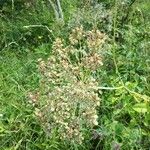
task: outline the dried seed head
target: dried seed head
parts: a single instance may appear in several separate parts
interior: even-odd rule
[[[96,50],[102,47],[105,42],[106,38],[106,35],[102,33],[98,30],[95,30],[94,28],[94,30],[87,32],[86,37],[87,35],[87,44],[89,49]]]
[[[47,61],[39,60],[39,69],[42,76],[41,79],[41,83],[39,87],[38,103],[38,107],[35,111],[36,116],[43,121],[43,127],[47,128],[51,127],[51,130],[45,130],[50,132],[57,127],[59,133],[62,140],[73,140],[78,143],[82,143],[84,136],[82,132],[82,128],[87,127],[92,128],[96,125],[98,125],[98,118],[96,109],[100,104],[100,99],[97,93],[98,87],[98,82],[92,77],[92,73],[102,65],[102,58],[99,49],[105,41],[105,35],[100,32],[101,31],[95,30],[89,31],[87,32],[83,30],[83,27],[79,27],[72,30],[72,32],[69,37],[71,45],[65,47],[61,39],[57,38],[53,44],[52,49],[52,54]],[[30,98],[32,101],[36,101],[36,97],[30,93]],[[86,68],[90,73],[86,76],[85,71]],[[75,45],[80,41],[81,42],[79,47]]]
[[[70,43],[73,45],[78,44],[79,41],[82,40],[82,39],[84,35],[83,27],[81,26],[79,27],[78,27],[72,30],[72,32],[69,37]]]

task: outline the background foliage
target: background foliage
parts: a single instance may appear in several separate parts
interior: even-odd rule
[[[0,3],[0,88],[0,149],[4,150],[29,149],[105,149],[112,149],[117,150],[122,149],[126,150],[131,149],[139,149],[144,150],[149,149],[150,141],[150,63],[149,37],[150,25],[150,16],[149,12],[150,6],[148,0],[103,0],[95,1],[83,0],[79,1],[71,0],[66,0],[62,2],[62,7],[64,15],[64,23],[57,22],[52,9],[48,6],[47,1],[1,0]],[[109,39],[106,45],[104,53],[105,58],[103,67],[97,71],[96,76],[100,84],[105,87],[122,87],[115,90],[102,90],[101,97],[101,104],[99,108],[99,124],[92,136],[81,145],[71,145],[68,143],[61,143],[55,135],[51,140],[47,137],[42,129],[40,124],[33,114],[33,108],[29,104],[26,95],[29,90],[33,90],[38,87],[39,77],[37,69],[37,60],[41,57],[45,59],[49,56],[52,43],[57,36],[62,37],[67,39],[69,32],[73,27],[82,24],[87,29],[93,27],[97,27],[108,35]],[[30,25],[38,25],[38,27],[34,27]],[[30,26],[32,27],[26,28],[23,26]],[[51,33],[48,29],[52,31]]]

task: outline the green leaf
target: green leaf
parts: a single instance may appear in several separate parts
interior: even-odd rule
[[[145,103],[138,103],[134,105],[133,108],[136,112],[143,113],[149,112],[148,111],[147,104]]]
[[[4,132],[5,130],[1,125],[0,128],[0,133]]]

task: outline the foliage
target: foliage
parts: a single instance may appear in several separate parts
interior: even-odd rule
[[[59,31],[62,26],[62,25],[61,21],[60,23],[56,22],[54,14],[48,2],[39,0],[35,1],[34,0],[30,1],[14,0],[14,3],[10,2],[12,1],[7,1],[1,2],[0,26],[1,30],[0,31],[1,36],[0,39],[0,48],[1,50],[9,48],[14,49],[27,48],[34,49],[34,48],[39,46],[43,43],[47,43],[52,42],[53,36],[45,27],[48,27],[52,29],[50,30],[54,30],[54,31],[57,36],[60,32]],[[66,7],[67,11],[64,10],[65,17],[64,20],[68,20],[72,11],[74,11],[75,8],[72,6],[76,3],[72,1],[66,1],[61,5]],[[23,26],[28,26],[32,25],[41,25],[37,28],[32,27],[26,28]]]
[[[0,3],[1,12],[0,25],[0,110],[0,149],[4,150],[11,149],[66,149],[118,149],[142,149],[149,149],[150,139],[150,103],[150,78],[149,25],[149,0],[104,0],[98,1],[86,0],[79,1],[69,0],[63,1],[62,6],[64,16],[65,24],[57,23],[53,12],[43,1],[36,1],[33,6],[30,4],[26,5],[24,1],[17,0],[11,1],[2,1]],[[82,143],[74,142],[69,142],[66,140],[60,140],[60,136],[62,132],[58,132],[57,127],[51,133],[41,119],[37,116],[41,110],[41,106],[45,106],[45,102],[49,99],[42,96],[38,104],[30,105],[28,95],[29,91],[35,91],[45,92],[45,88],[41,89],[41,81],[47,79],[43,74],[39,74],[37,64],[40,57],[47,66],[48,61],[53,59],[59,59],[61,55],[54,54],[58,48],[55,49],[53,43],[57,37],[63,39],[63,50],[75,42],[74,35],[69,36],[73,28],[82,24],[86,32],[92,29],[98,29],[107,34],[107,41],[101,51],[101,56],[103,56],[103,65],[95,71],[90,72],[90,76],[95,79],[100,91],[98,95],[101,99],[100,105],[96,109],[98,125],[93,127],[85,127],[81,129],[84,136]],[[57,94],[55,90],[56,86],[48,84],[55,96],[54,100],[63,93],[67,94],[66,89],[61,85],[60,92]],[[68,64],[75,65],[78,59],[80,60],[82,55],[73,54],[66,57],[72,61]],[[84,68],[87,64],[93,67],[97,63],[86,63],[80,67],[82,73],[89,79],[89,74],[85,74],[91,69]],[[85,83],[83,87],[78,84],[72,84],[71,91],[82,89],[86,90],[90,86]],[[73,49],[84,49],[87,39],[85,36],[81,44],[73,45]],[[52,64],[60,66],[63,73],[65,70],[63,64],[58,61]],[[66,79],[71,72],[61,78]],[[46,117],[55,117],[46,113]],[[48,111],[52,108],[49,104]],[[93,17],[96,12],[97,18]],[[83,81],[80,77],[78,80]],[[90,100],[90,96],[86,99]],[[90,42],[89,46],[93,45]],[[86,119],[87,123],[90,120]]]

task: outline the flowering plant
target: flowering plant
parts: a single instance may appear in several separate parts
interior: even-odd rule
[[[82,25],[81,27],[74,28],[69,36],[69,43],[66,47],[61,38],[57,38],[53,44],[52,49],[52,54],[46,62],[39,58],[39,70],[42,76],[39,87],[38,92],[35,94],[30,93],[31,102],[33,103],[36,108],[35,114],[43,123],[44,129],[50,129],[51,133],[53,129],[57,129],[60,139],[65,140],[72,140],[80,144],[84,138],[82,130],[85,127],[92,128],[98,124],[98,118],[96,109],[100,104],[100,99],[98,95],[98,83],[92,76],[93,72],[97,70],[102,64],[102,58],[101,49],[106,39],[106,35],[95,29],[91,31],[84,31]]]

